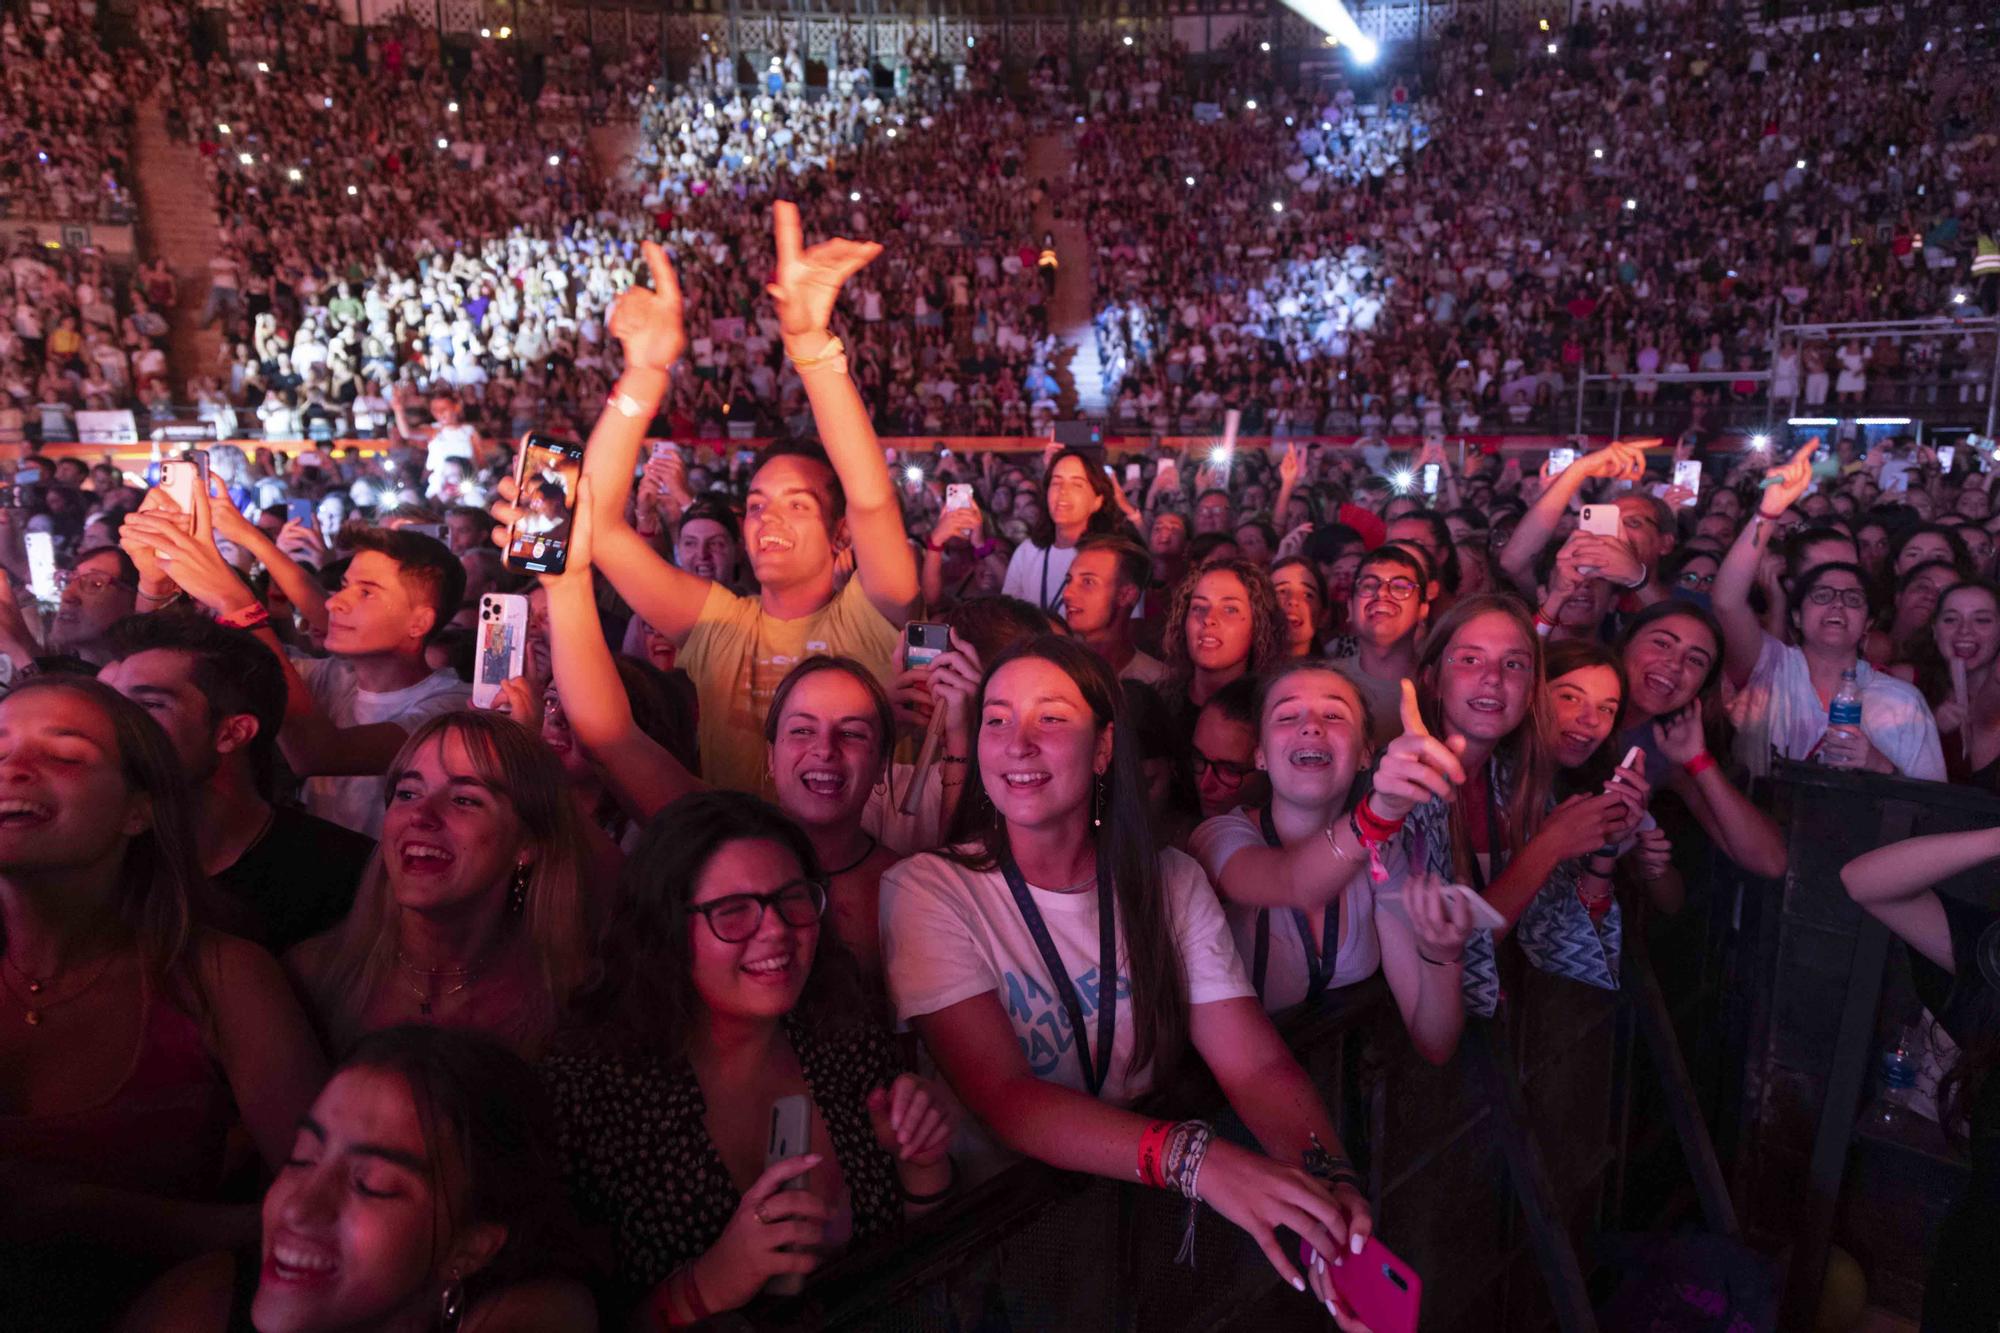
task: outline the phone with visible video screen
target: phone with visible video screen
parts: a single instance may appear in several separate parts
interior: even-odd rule
[[[532,432],[524,441],[516,464],[516,518],[509,526],[504,562],[508,567],[525,572],[559,574],[565,571],[584,450],[582,442]]]

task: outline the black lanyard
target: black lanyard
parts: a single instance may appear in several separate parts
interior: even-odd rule
[[[1099,923],[1097,1036],[1093,1061],[1091,1044],[1087,1038],[1081,1002],[1075,986],[1057,950],[1042,915],[1012,857],[1003,851],[997,861],[1025,924],[1040,953],[1068,1017],[1086,1087],[1093,1096],[1098,1095],[1108,1077],[1115,1035],[1116,990],[1118,979],[1113,888],[1099,856],[1097,886]]]
[[[1054,547],[1052,543],[1050,546],[1044,549],[1044,559],[1041,566],[1040,595],[1039,606],[1045,611],[1050,611],[1047,586],[1053,554]]]
[[[1339,902],[1335,900],[1327,906],[1323,924],[1321,945],[1317,956],[1309,943],[1312,933],[1308,913],[1296,908],[1290,909],[1306,959],[1308,974],[1307,1003],[1316,1002],[1330,985],[1333,971],[1332,960],[1338,948]],[[1270,908],[1258,910],[1253,953],[1253,985],[1260,999],[1264,998],[1270,939]],[[1262,833],[1267,846],[1279,850],[1282,845],[1277,833],[1270,808],[1266,805],[1259,812]]]

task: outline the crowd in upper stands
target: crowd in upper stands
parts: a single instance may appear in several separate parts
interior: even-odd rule
[[[1181,87],[1155,54],[1119,48],[1091,74],[1098,113],[1080,134],[1074,184],[1086,192],[1098,275],[1100,350],[1121,380],[1112,416],[1156,428],[1219,420],[1219,406],[1239,407],[1255,433],[1458,432],[1555,421],[1580,369],[1625,375],[1641,423],[1659,399],[1701,408],[1735,402],[1957,402],[1975,392],[1988,368],[1975,338],[1957,333],[1911,342],[1785,337],[1772,357],[1772,324],[1939,318],[1994,307],[1974,291],[1975,238],[1995,226],[1991,200],[2000,175],[1990,51],[1981,32],[1854,24],[1746,33],[1721,10],[1582,8],[1575,20],[1500,49],[1463,18],[1426,52],[1422,84],[1359,104],[1347,88],[1298,96],[1274,80],[1269,59],[1245,50],[1223,78]],[[1662,389],[1658,374],[1693,371],[1722,378]],[[1116,89],[1158,85],[1164,95],[1120,101]]]

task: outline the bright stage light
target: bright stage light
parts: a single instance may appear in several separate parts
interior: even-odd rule
[[[1361,31],[1349,10],[1340,0],[1284,0],[1288,7],[1325,33],[1328,45],[1340,44],[1346,46],[1356,63],[1365,66],[1373,63],[1379,55],[1379,43]]]

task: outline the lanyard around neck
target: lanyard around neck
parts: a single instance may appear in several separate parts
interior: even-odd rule
[[[1339,904],[1337,899],[1326,907],[1318,953],[1311,946],[1312,933],[1309,914],[1297,908],[1290,909],[1306,960],[1308,974],[1307,1003],[1316,1002],[1330,985],[1338,946]],[[1270,911],[1267,907],[1258,911],[1253,955],[1253,985],[1260,999],[1264,997],[1270,938]],[[1268,847],[1282,849],[1270,806],[1264,806],[1259,811],[1261,832]]]
[[[1086,1087],[1093,1097],[1099,1095],[1108,1077],[1115,1037],[1118,970],[1113,886],[1099,852],[1097,885],[1099,924],[1097,1019],[1095,1053],[1087,1037],[1081,1000],[1076,987],[1060,957],[1046,923],[1012,855],[1004,851],[996,858],[1026,927],[1034,941],[1068,1017]]]

